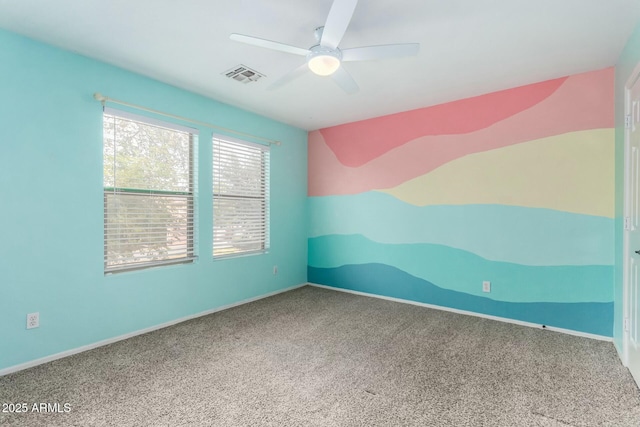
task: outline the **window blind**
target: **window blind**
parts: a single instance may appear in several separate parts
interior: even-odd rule
[[[194,150],[197,133],[183,127],[122,112],[116,113],[110,109],[105,111],[103,118],[104,196],[104,272],[111,272],[181,262],[188,262],[194,259],[194,203]]]
[[[213,137],[213,256],[218,257],[261,252],[266,251],[269,247],[269,147],[224,137],[224,138]]]

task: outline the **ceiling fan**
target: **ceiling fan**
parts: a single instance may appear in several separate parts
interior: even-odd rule
[[[344,35],[353,15],[358,0],[334,0],[324,26],[316,28],[315,33],[317,44],[307,49],[242,34],[231,34],[230,39],[236,41],[274,50],[306,57],[306,63],[296,68],[272,84],[269,89],[279,87],[300,76],[308,69],[320,76],[331,76],[336,83],[347,93],[355,93],[360,89],[354,80],[341,64],[343,62],[372,60],[403,57],[417,54],[419,47],[419,43],[394,44],[343,49],[339,49],[338,46]]]

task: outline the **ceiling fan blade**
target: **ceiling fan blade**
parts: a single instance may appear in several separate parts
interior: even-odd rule
[[[337,48],[344,35],[353,15],[358,0],[334,0],[330,10],[325,24],[320,42],[321,46],[333,49]]]
[[[343,68],[345,67],[340,66],[335,73],[334,72],[331,76],[333,79],[343,90],[349,94],[355,93],[359,91],[359,88],[357,84],[348,72]]]
[[[406,44],[395,44],[374,46],[346,49],[342,50],[342,61],[359,61],[383,59],[404,57],[417,55],[420,45],[419,43],[408,43]]]
[[[267,87],[267,90],[272,90],[278,88],[295,79],[299,77],[309,69],[306,62],[300,66],[294,69]]]
[[[306,56],[309,52],[309,50],[281,43],[246,35],[232,33],[229,38],[232,40],[256,46],[288,53],[302,56]]]

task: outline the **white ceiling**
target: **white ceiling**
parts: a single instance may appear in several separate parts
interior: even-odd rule
[[[307,48],[315,44],[313,30],[325,22],[333,0],[180,0],[0,0],[0,27],[46,42],[275,119],[304,129],[311,130],[422,107],[614,65],[627,39],[640,19],[640,0],[360,0],[340,47],[345,48],[394,43],[420,42],[421,48],[417,57],[366,62],[351,62],[344,65],[360,87],[360,92],[347,95],[330,79],[308,73],[277,90],[267,90],[268,85],[304,62],[305,58],[230,41],[229,33],[241,33]],[[221,73],[239,64],[244,64],[268,76],[256,82],[245,85],[225,77]]]

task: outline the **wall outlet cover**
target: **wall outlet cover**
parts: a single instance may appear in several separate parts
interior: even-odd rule
[[[29,329],[35,328],[39,327],[39,312],[35,312],[37,313],[31,313],[27,314],[27,319],[26,328]]]
[[[491,292],[491,282],[489,281],[483,281],[482,285],[483,287],[483,292]]]

